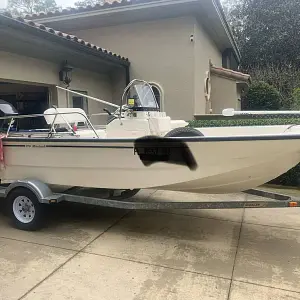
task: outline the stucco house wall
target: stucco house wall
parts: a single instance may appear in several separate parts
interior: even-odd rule
[[[238,101],[237,92],[237,86],[236,81],[225,78],[219,77],[215,75],[212,75],[211,78],[211,98],[212,110],[213,114],[221,114],[223,110],[224,109],[229,108],[233,108],[237,110],[241,109],[240,108],[240,101]]]
[[[161,87],[163,99],[162,109],[173,118],[191,120],[195,114],[203,114],[210,113],[204,90],[206,76],[210,69],[210,63],[222,68],[222,53],[196,17],[192,16],[181,17],[126,24],[81,30],[71,33],[96,44],[100,44],[105,48],[112,49],[130,58],[131,64],[130,69],[131,79],[136,78],[143,79],[156,84]],[[238,95],[233,81],[223,78],[223,80],[211,80],[213,98],[221,96],[221,100],[216,100],[215,107],[233,105],[237,102]],[[216,103],[224,100],[223,104]],[[224,94],[223,90],[229,92]]]
[[[211,109],[211,113],[216,114],[221,114],[224,109],[229,108],[233,108],[237,110],[241,110],[241,95],[243,91],[246,91],[251,83],[250,75],[222,68],[214,65],[210,62],[210,75],[211,90],[210,97]]]
[[[213,113],[212,99],[216,108],[219,100],[213,100],[221,95],[223,100],[226,94],[225,106],[235,106],[240,93],[236,86],[233,90],[233,83],[238,84],[248,80],[245,74],[235,74],[235,79],[224,75],[222,80],[211,77],[211,64],[226,74],[231,67],[236,71],[240,55],[238,49],[224,16],[219,1],[211,0],[172,0],[127,2],[123,0],[113,2],[105,0],[103,5],[29,16],[22,20],[25,29],[11,19],[3,19],[8,26],[19,30],[19,34],[8,30],[17,40],[24,41],[20,34],[24,30],[36,35],[34,42],[40,47],[47,41],[48,51],[41,56],[39,51],[34,52],[37,47],[27,47],[27,53],[15,52],[21,54],[43,59],[65,60],[72,61],[76,66],[70,88],[81,91],[87,91],[89,95],[96,96],[104,100],[119,104],[123,89],[130,79],[143,79],[153,84],[161,93],[161,109],[174,119],[192,120],[195,115]],[[36,61],[34,59],[27,63],[34,66],[32,72],[24,75],[20,80],[41,82],[37,78],[44,80],[48,85],[52,85],[51,91],[52,99],[56,97],[59,105],[66,106],[70,104],[64,92],[53,89],[53,85],[58,84],[59,65]],[[102,112],[102,105],[89,101],[90,113]],[[48,74],[40,76],[40,69],[47,69]],[[16,49],[16,43],[12,42],[6,47]],[[60,45],[60,50],[55,46],[58,41]],[[15,80],[19,77],[11,76]]]
[[[61,31],[70,32],[77,40],[84,39],[105,48],[128,57],[130,64],[130,78],[140,78],[155,84],[162,92],[161,108],[172,118],[189,120],[193,119],[195,115],[211,113],[211,103],[205,89],[205,81],[210,71],[210,62],[216,66],[237,70],[240,58],[240,54],[236,43],[228,25],[219,0],[194,0],[128,1],[124,0],[116,1],[104,0],[101,5],[90,6],[85,8],[72,9],[59,12],[43,13],[27,17]],[[238,97],[237,91],[234,96],[229,97],[235,102]],[[232,82],[229,80],[226,89],[230,88]],[[116,88],[113,98],[119,93]],[[209,84],[218,84],[215,80]],[[214,89],[221,88],[215,86]]]
[[[60,67],[59,65],[42,60],[19,55],[2,51],[0,51],[0,60],[1,64],[0,73],[0,81],[22,83],[47,86],[50,91],[50,105],[57,105],[60,107],[71,107],[71,98],[67,99],[67,94],[64,90],[59,90],[55,87],[56,85],[64,87],[64,86],[59,80],[59,73]],[[80,69],[74,69],[71,83],[69,88],[75,90],[87,92],[87,95],[97,97],[106,101],[112,101],[113,93],[113,81],[109,76]],[[103,108],[107,106],[92,100],[88,100],[88,113],[98,113],[103,112]],[[99,124],[104,124],[106,117],[95,117],[93,121]],[[123,81],[122,76],[118,80]]]
[[[142,79],[158,84],[162,89],[164,101],[162,107],[172,118],[178,118],[189,119],[193,118],[194,112],[194,66],[195,59],[194,52],[195,43],[190,41],[190,35],[194,34],[196,18],[192,17],[180,17],[146,22],[140,22],[115,26],[96,28],[72,32],[71,33],[96,44],[100,44],[104,48],[111,49],[131,59],[130,74],[131,79],[137,78]]]
[[[206,101],[205,96],[204,90],[205,86],[205,80],[210,68],[210,61],[214,62],[214,64],[221,67],[222,65],[222,54],[218,48],[208,35],[205,30],[200,23],[195,20],[194,26],[195,30],[195,46],[194,50],[195,52],[194,79],[195,83],[194,110],[194,114],[204,114],[209,113],[209,108]]]

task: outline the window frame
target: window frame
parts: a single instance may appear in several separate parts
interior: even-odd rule
[[[89,106],[88,99],[87,97],[83,97],[75,94],[70,93],[72,94],[70,98],[71,98],[70,100],[70,104],[72,105],[70,105],[73,109],[74,105],[73,98],[75,97],[82,98],[83,103],[82,108],[88,116],[89,110]],[[72,89],[72,91],[87,95],[88,97],[88,92],[86,91],[77,90],[73,89],[75,90]],[[86,105],[86,109],[84,108]],[[85,105],[84,103],[85,101]]]

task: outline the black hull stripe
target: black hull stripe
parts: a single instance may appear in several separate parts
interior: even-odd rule
[[[258,136],[243,136],[221,137],[207,137],[203,136],[197,137],[183,137],[177,138],[184,142],[214,142],[237,141],[254,141],[285,140],[300,140],[300,134],[296,134],[294,135],[280,135]],[[94,143],[92,144],[99,143],[103,144],[112,143],[135,143],[136,139],[87,139],[80,138],[82,139],[60,139],[52,138],[54,139],[31,138],[33,139],[27,138],[4,138],[2,142],[33,143],[75,143],[73,144],[82,143]]]
[[[17,145],[17,144],[15,145],[4,145],[5,148],[8,147],[28,148],[96,148],[115,149],[134,149],[134,147],[124,146],[125,147],[121,146],[86,146],[76,145],[78,146],[70,145],[50,145],[52,144],[40,146],[34,146],[21,144]]]

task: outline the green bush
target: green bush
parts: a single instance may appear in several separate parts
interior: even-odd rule
[[[293,100],[292,94],[295,88],[300,87],[300,72],[299,67],[295,65],[293,66],[289,64],[280,64],[269,63],[264,66],[258,66],[252,67],[248,69],[244,69],[243,72],[251,75],[252,81],[255,82],[263,81],[271,85],[276,88],[279,92],[281,96],[281,103],[280,108],[284,110],[290,109],[292,108]]]
[[[296,124],[300,124],[300,118],[290,117],[285,118],[263,118],[257,119],[259,118],[245,119],[222,119],[218,120],[214,119],[209,120],[195,120],[189,121],[189,127],[199,128],[204,127],[212,127],[235,126],[248,126],[271,125],[279,125]],[[284,174],[273,180],[269,183],[282,185],[287,186],[300,186],[300,164],[295,167]]]
[[[254,110],[276,110],[280,109],[281,103],[281,97],[279,92],[272,86],[265,82],[260,81],[252,84],[243,99],[243,109]]]
[[[271,118],[261,119],[256,118],[252,119],[227,119],[229,120],[224,119],[216,120],[217,119],[205,120],[194,120],[187,122],[190,124],[187,126],[196,128],[203,127],[217,127],[238,126],[254,126],[279,125],[296,124],[300,124],[300,118],[285,118],[287,119],[279,118]]]

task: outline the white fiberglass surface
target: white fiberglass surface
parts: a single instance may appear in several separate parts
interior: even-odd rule
[[[208,127],[196,128],[206,136],[248,136],[267,135],[290,134],[300,134],[300,125],[295,126],[287,125],[276,125],[274,126],[243,126],[221,127]]]

